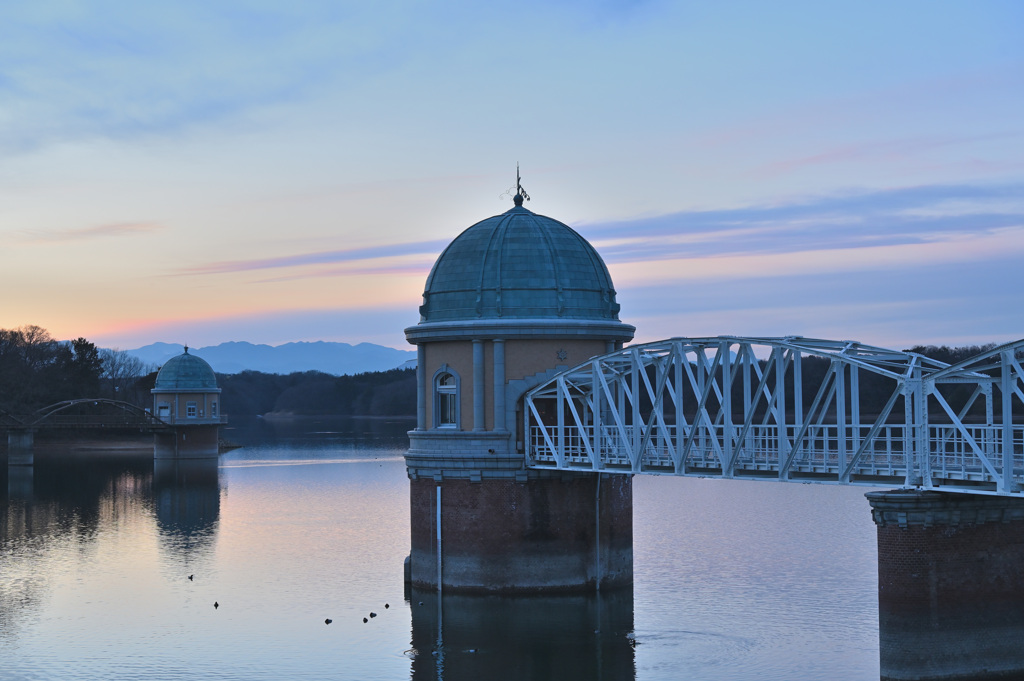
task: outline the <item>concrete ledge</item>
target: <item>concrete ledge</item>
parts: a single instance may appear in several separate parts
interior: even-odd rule
[[[525,465],[524,456],[514,451],[513,433],[506,431],[459,431],[435,429],[409,431],[410,447],[405,457],[409,477],[414,480],[423,477],[438,479],[442,476],[451,479],[479,479],[481,475],[490,478],[497,477],[502,478],[514,476],[515,471],[523,469]]]

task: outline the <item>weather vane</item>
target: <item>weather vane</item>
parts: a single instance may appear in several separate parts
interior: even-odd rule
[[[517,162],[517,181],[515,187],[515,195],[513,196],[513,200],[516,206],[521,206],[524,200],[529,201],[530,197],[522,187],[520,173],[519,165]],[[507,195],[512,195],[512,187],[504,192],[502,194],[499,198],[501,198]]]
[[[530,199],[530,197],[521,186],[521,182],[519,165],[517,162],[517,195],[528,202]]]

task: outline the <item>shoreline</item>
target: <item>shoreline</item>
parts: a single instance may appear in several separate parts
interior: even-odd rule
[[[269,420],[315,419],[332,418],[378,420],[416,420],[416,415],[364,415],[334,414],[301,414],[289,412],[268,412],[262,415],[240,416],[237,418],[251,418]]]

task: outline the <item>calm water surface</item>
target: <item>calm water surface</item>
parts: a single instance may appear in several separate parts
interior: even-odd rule
[[[402,459],[409,422],[380,420],[306,421],[243,424],[226,435],[247,445],[222,456],[218,467],[155,467],[151,458],[106,452],[39,455],[33,473],[4,470],[0,542],[0,679],[449,679],[761,680],[879,679],[875,532],[863,488],[649,477],[634,478],[635,588],[597,597],[491,598],[445,596],[440,610],[435,593],[405,593],[401,567],[409,546],[407,483]]]

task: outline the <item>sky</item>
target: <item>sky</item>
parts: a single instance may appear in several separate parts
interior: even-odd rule
[[[402,330],[415,323],[426,274],[445,245],[471,224],[511,208],[517,162],[532,210],[569,224],[595,245],[610,268],[624,321],[637,326],[637,342],[676,336],[789,335],[853,340],[900,349],[920,344],[977,345],[1024,338],[1024,2],[993,0],[859,3],[554,0],[517,2],[139,2],[41,0],[0,4],[0,326],[38,325],[60,340],[82,336],[102,346],[129,349],[159,341],[204,346],[232,340],[276,345],[294,341],[370,342],[409,350]]]

